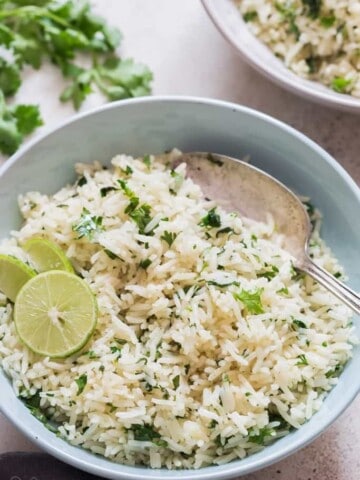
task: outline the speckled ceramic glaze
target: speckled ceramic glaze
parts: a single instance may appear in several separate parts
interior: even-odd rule
[[[325,86],[320,83],[305,79],[298,76],[286,67],[283,62],[276,57],[271,50],[256,37],[249,30],[233,0],[201,0],[211,19],[222,34],[244,59],[261,73],[279,85],[294,93],[327,106],[356,113],[360,113],[360,99],[352,96],[338,93]]]
[[[360,195],[358,187],[332,157],[302,134],[270,117],[244,107],[219,101],[181,97],[154,97],[110,104],[94,111],[77,117],[23,149],[0,168],[0,237],[7,236],[11,230],[19,227],[21,221],[17,207],[17,194],[31,190],[52,193],[75,178],[73,166],[77,161],[90,162],[97,160],[106,163],[117,153],[124,152],[135,155],[158,153],[173,147],[188,151],[212,151],[240,158],[250,154],[253,164],[265,170],[299,193],[311,196],[314,203],[324,213],[323,236],[345,267],[352,287],[360,291],[360,258],[359,254],[360,236],[359,222],[360,214]],[[360,349],[356,348],[352,359],[341,376],[338,384],[327,398],[321,410],[304,426],[260,452],[245,459],[221,466],[214,466],[195,471],[168,471],[118,465],[68,444],[46,429],[16,398],[6,377],[0,372],[0,407],[3,413],[25,434],[42,448],[62,460],[97,475],[112,479],[193,480],[217,480],[239,476],[266,466],[281,459],[309,443],[334,421],[339,414],[348,406],[359,390]]]

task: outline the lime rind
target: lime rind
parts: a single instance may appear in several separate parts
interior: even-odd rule
[[[31,262],[36,270],[40,273],[51,270],[60,270],[74,273],[74,269],[70,261],[59,246],[52,241],[39,237],[34,237],[24,242],[23,248],[29,256]]]
[[[53,358],[63,358],[73,355],[84,347],[91,337],[96,327],[98,314],[98,309],[95,296],[86,282],[75,275],[64,271],[52,270],[40,274],[33,278],[24,285],[18,294],[14,309],[14,319],[17,332],[22,342],[35,353]]]
[[[17,296],[23,285],[36,275],[36,271],[16,257],[10,255],[0,254],[0,290],[10,301],[15,302]]]

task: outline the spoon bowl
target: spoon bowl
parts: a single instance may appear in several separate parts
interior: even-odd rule
[[[308,247],[311,234],[311,223],[307,212],[303,204],[295,194],[278,180],[261,170],[243,161],[228,156],[205,152],[184,153],[176,163],[186,163],[188,174],[195,182],[199,184],[207,197],[216,199],[217,203],[226,210],[232,210],[240,212],[244,216],[262,222],[266,222],[270,214],[273,217],[277,231],[284,236],[283,247],[292,255],[295,268],[309,275],[330,291],[352,309],[355,313],[360,314],[360,296],[325,270],[320,267],[312,261],[308,254]]]

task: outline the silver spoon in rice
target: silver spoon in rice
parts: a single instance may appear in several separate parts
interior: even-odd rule
[[[313,262],[308,254],[311,231],[311,223],[307,212],[299,198],[283,184],[267,173],[243,161],[223,155],[200,152],[185,153],[175,160],[176,165],[183,162],[187,163],[187,171],[190,178],[200,185],[206,196],[217,200],[217,203],[226,209],[238,210],[244,216],[259,221],[266,222],[268,213],[272,215],[278,232],[284,235],[284,248],[294,257],[294,268],[309,275],[341,300],[355,312],[360,315],[360,296],[325,270]]]

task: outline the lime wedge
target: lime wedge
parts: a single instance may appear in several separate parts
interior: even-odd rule
[[[0,290],[10,301],[14,302],[18,293],[24,284],[37,274],[36,272],[23,262],[15,257],[1,254],[0,257]]]
[[[32,238],[25,242],[23,246],[24,250],[28,253],[31,261],[38,272],[42,272],[52,270],[64,270],[73,273],[74,270],[69,260],[59,246],[49,240],[35,237],[37,238]]]
[[[24,285],[17,296],[14,309],[14,318],[17,331],[20,338],[32,351],[41,355],[52,357],[66,357],[80,350],[88,341],[96,326],[97,318],[97,303],[95,297],[86,282],[75,275],[65,271],[53,270],[39,274]]]

